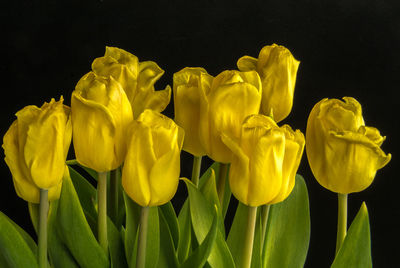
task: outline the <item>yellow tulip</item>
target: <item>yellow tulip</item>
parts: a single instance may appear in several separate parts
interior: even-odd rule
[[[243,123],[241,129],[241,135],[238,143],[226,135],[222,135],[222,140],[232,151],[234,155],[233,160],[230,167],[229,178],[230,185],[232,192],[237,199],[248,206],[258,206],[266,204],[272,204],[280,202],[287,198],[293,189],[295,182],[295,177],[303,153],[305,141],[304,136],[299,130],[293,131],[287,124],[279,128],[272,118],[262,115],[250,115]]]
[[[258,59],[249,56],[245,56],[239,59],[237,63],[239,70],[244,71],[256,70],[261,77],[263,94],[260,112],[266,115],[273,115],[275,121],[280,122],[288,116],[292,108],[295,85],[298,67],[300,62],[296,60],[288,49],[278,45],[275,44],[263,47],[260,52]]]
[[[154,86],[155,82],[165,73],[155,62],[149,61],[140,62],[136,56],[122,49],[114,47],[106,47],[106,51],[104,56],[94,60],[92,64],[92,69],[96,74],[107,77],[111,76],[120,83],[125,91],[129,101],[131,103],[134,116],[136,118],[146,109],[151,109],[160,112],[164,110],[170,101],[171,90],[169,86],[162,90],[155,91]]]
[[[207,74],[201,73],[200,78],[201,91],[200,128],[200,141],[208,156],[215,161],[226,163],[232,162],[232,153],[226,145],[221,141],[221,134],[223,133],[234,139],[239,138],[240,134],[241,124],[246,117],[252,114],[257,114],[259,110],[261,101],[261,83],[259,75],[254,71],[247,72],[231,71],[224,71],[214,78]]]
[[[33,203],[39,203],[40,189],[45,189],[49,190],[49,199],[54,200],[59,198],[65,166],[65,162],[70,144],[72,132],[69,107],[63,105],[63,97],[57,102],[53,99],[48,103],[44,103],[40,108],[33,105],[27,106],[16,113],[17,118],[12,124],[4,136],[3,141],[3,147],[5,155],[5,160],[11,171],[15,188],[18,196],[27,201]]]
[[[344,97],[343,101],[336,99],[323,99],[314,106],[309,116],[307,125],[306,138],[306,148],[308,160],[312,171],[318,182],[324,187],[334,192],[344,194],[362,191],[371,184],[375,176],[377,170],[383,167],[392,159],[390,154],[386,155],[380,147],[385,138],[381,136],[379,132],[376,128],[365,126],[360,103],[352,97]]]
[[[122,177],[122,184],[125,191],[131,199],[143,207],[148,206],[157,206],[167,203],[174,195],[178,186],[180,170],[180,154],[183,143],[184,134],[184,130],[180,127],[171,119],[157,112],[147,109],[141,114],[137,120],[133,122],[130,128],[130,138],[128,146],[128,150],[123,168]]]
[[[98,172],[104,172],[112,170],[120,166],[125,158],[127,140],[126,130],[128,126],[133,120],[131,106],[123,89],[119,83],[112,77],[103,77],[91,72],[81,78],[72,94],[71,105],[71,109],[73,133],[73,141],[77,162]]]
[[[196,156],[201,156],[206,154],[206,153],[200,142],[199,133],[200,109],[200,98],[201,94],[200,90],[200,75],[208,73],[202,68],[185,68],[174,74],[173,79],[174,106],[175,122],[185,130],[185,137],[183,147],[184,150]]]

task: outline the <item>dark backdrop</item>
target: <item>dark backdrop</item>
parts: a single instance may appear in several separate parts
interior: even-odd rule
[[[213,0],[193,1],[136,1],[122,2],[106,0],[102,1],[82,1],[78,5],[71,2],[35,1],[10,1],[1,8],[1,99],[1,137],[15,118],[14,113],[26,105],[32,104],[40,106],[43,102],[64,95],[66,104],[70,105],[70,95],[80,77],[89,71],[93,59],[103,55],[106,45],[119,47],[128,50],[143,60],[154,60],[167,72],[156,85],[159,90],[172,83],[172,74],[187,66],[201,66],[206,68],[210,74],[215,75],[226,69],[236,69],[236,59],[245,54],[255,56],[264,45],[275,43],[287,46],[301,63],[298,73],[293,110],[285,122],[305,132],[307,117],[314,104],[324,97],[337,98],[352,96],[359,100],[363,106],[366,124],[377,127],[387,139],[383,146],[384,151],[392,153],[393,158],[387,167],[379,171],[373,185],[363,192],[349,195],[349,222],[353,219],[362,201],[366,201],[370,213],[373,259],[375,267],[395,267],[398,262],[399,220],[400,213],[398,195],[400,184],[395,172],[398,161],[398,103],[397,94],[399,82],[400,9],[398,4],[383,0],[329,1],[310,0],[306,1],[234,1],[230,2]],[[306,267],[328,267],[333,259],[336,231],[336,195],[318,185],[312,176],[305,155],[298,173],[304,174],[309,190],[312,227],[310,247]],[[1,161],[0,210],[32,233],[26,203],[15,196],[10,173],[5,163]],[[190,176],[191,157],[183,152],[182,176]],[[177,205],[185,193],[181,187],[174,200]],[[173,118],[173,102],[164,113]],[[203,170],[208,164],[204,161]]]

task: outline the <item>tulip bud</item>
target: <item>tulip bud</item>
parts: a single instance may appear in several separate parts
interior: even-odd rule
[[[298,67],[300,62],[296,60],[287,48],[273,44],[273,45],[263,47],[259,54],[258,59],[247,56],[240,58],[237,63],[239,70],[244,71],[256,70],[261,77],[263,94],[260,112],[266,115],[273,115],[276,122],[281,121],[287,117],[292,109],[294,92]]]
[[[258,74],[254,71],[247,72],[231,71],[224,71],[214,78],[207,74],[201,74],[201,93],[200,126],[200,140],[209,157],[218,162],[227,163],[231,162],[232,158],[232,153],[226,145],[222,142],[221,137],[222,133],[234,139],[240,138],[240,127],[244,119],[251,114],[257,114],[259,110],[261,101],[261,82]]]
[[[314,106],[309,116],[307,125],[306,138],[306,148],[308,160],[312,171],[318,182],[324,187],[334,192],[345,194],[362,191],[371,184],[375,176],[377,170],[383,167],[392,159],[390,154],[386,155],[380,147],[385,138],[381,136],[378,130],[372,127],[365,126],[360,103],[352,97],[343,97],[344,102],[337,99],[323,99]]]
[[[200,75],[208,73],[202,68],[185,68],[174,74],[173,79],[174,105],[175,122],[185,130],[185,137],[183,147],[184,150],[196,156],[201,156],[206,154],[206,153],[200,142],[199,133],[200,109],[200,98],[201,94],[200,90]]]
[[[133,119],[131,106],[125,93],[120,84],[112,77],[107,78],[99,76],[91,72],[81,78],[72,94],[71,107],[73,134],[73,141],[77,162],[98,172],[106,172],[115,169],[121,165],[124,159],[126,152],[126,129]]]
[[[293,189],[295,182],[295,176],[300,163],[304,147],[304,136],[299,130],[293,131],[289,126],[285,125],[279,128],[271,118],[263,115],[251,115],[242,123],[240,140],[236,142],[226,135],[222,135],[222,140],[232,151],[234,155],[230,168],[229,177],[230,186],[233,194],[241,202],[249,206],[258,206],[266,204],[272,204],[280,202],[287,198]]]
[[[92,69],[96,74],[107,77],[111,76],[120,83],[126,94],[130,103],[131,103],[134,116],[136,118],[146,109],[151,109],[160,112],[164,110],[170,101],[171,90],[168,85],[165,90],[155,91],[154,86],[155,82],[165,73],[156,63],[151,61],[139,62],[138,58],[125,50],[114,47],[106,47],[106,51],[104,56],[94,60],[92,64]]]
[[[136,121],[133,122],[130,128],[130,138],[128,146],[128,150],[124,164],[122,175],[122,184],[125,191],[130,198],[143,207],[150,206],[156,206],[164,204],[171,200],[177,190],[180,172],[180,153],[183,143],[184,131],[169,118],[159,113],[148,109],[143,112]]]
[[[5,155],[5,160],[11,171],[16,192],[18,196],[27,201],[33,203],[39,203],[40,189],[45,189],[49,190],[49,199],[54,200],[59,198],[65,166],[65,162],[70,144],[72,133],[69,107],[63,105],[63,97],[57,102],[53,99],[48,103],[44,103],[41,108],[31,105],[25,107],[16,113],[17,118],[12,124],[4,136],[3,141],[3,147]]]

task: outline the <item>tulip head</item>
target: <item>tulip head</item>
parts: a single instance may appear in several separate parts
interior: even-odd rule
[[[304,136],[299,130],[293,131],[290,127],[286,125],[280,128],[276,124],[272,118],[262,115],[251,115],[242,123],[240,139],[236,142],[226,135],[222,135],[222,140],[232,151],[234,155],[231,165],[229,175],[229,181],[232,192],[238,200],[247,205],[252,206],[258,206],[266,204],[272,204],[280,202],[287,198],[293,189],[295,182],[295,175],[300,163],[304,147]]]
[[[106,47],[106,51],[104,56],[94,60],[92,64],[92,69],[96,74],[107,77],[111,76],[120,83],[126,94],[130,103],[131,103],[134,116],[136,118],[146,109],[152,109],[159,112],[164,111],[170,100],[171,90],[168,85],[165,90],[155,91],[154,86],[156,82],[165,72],[154,62],[150,61],[140,62],[136,56],[122,49],[114,47]]]
[[[184,150],[196,156],[201,156],[207,154],[200,142],[199,133],[200,109],[200,96],[201,98],[200,78],[201,74],[208,74],[203,68],[189,68],[187,67],[174,74],[173,79],[174,106],[175,122],[185,130],[185,137],[183,147]]]
[[[49,189],[49,200],[58,199],[60,193],[65,166],[65,162],[70,144],[71,140],[72,132],[69,107],[63,105],[63,97],[57,102],[53,99],[48,103],[44,103],[41,108],[31,105],[25,107],[16,113],[17,118],[12,124],[3,139],[3,147],[5,155],[5,160],[11,171],[15,188],[19,197],[29,202],[35,203],[39,203],[40,189]]]
[[[345,194],[362,191],[371,184],[375,176],[377,170],[383,167],[392,159],[390,154],[386,155],[380,147],[385,138],[381,136],[379,132],[376,128],[365,126],[360,103],[352,97],[344,97],[343,101],[336,99],[323,99],[314,106],[308,118],[306,136],[306,148],[308,160],[312,171],[318,182],[324,187],[334,192]]]
[[[200,125],[200,141],[208,156],[215,161],[226,163],[232,162],[232,151],[221,141],[221,135],[224,134],[234,139],[238,139],[240,135],[241,125],[244,119],[251,114],[258,114],[261,101],[261,82],[258,74],[254,71],[245,72],[233,71],[224,71],[214,78],[206,74],[201,73],[201,86]]]
[[[104,172],[109,171],[118,167],[122,164],[126,153],[126,130],[128,126],[133,120],[133,116],[130,103],[121,85],[112,77],[103,77],[91,72],[81,78],[72,94],[71,107],[73,134],[73,142],[77,161],[83,165],[93,169],[99,172]]]
[[[141,206],[156,206],[164,204],[171,200],[177,189],[179,180],[180,168],[180,153],[183,143],[184,131],[169,118],[159,113],[148,109],[139,116],[138,120],[133,122],[130,129],[130,138],[128,146],[128,150],[124,164],[122,175],[122,186],[129,197]]]
[[[292,109],[294,92],[298,67],[300,62],[296,60],[288,49],[280,45],[273,44],[273,45],[263,47],[259,54],[258,59],[249,56],[245,56],[239,59],[237,63],[239,70],[243,71],[256,70],[261,77],[263,94],[260,112],[266,115],[273,114],[274,120],[277,122],[281,121],[287,117]]]

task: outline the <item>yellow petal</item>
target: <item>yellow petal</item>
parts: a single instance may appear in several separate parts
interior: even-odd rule
[[[261,97],[261,92],[251,84],[247,83],[234,83],[221,86],[216,90],[211,92],[208,98],[210,100],[209,105],[209,114],[210,148],[208,148],[208,154],[213,160],[224,163],[229,163],[231,160],[231,155],[229,150],[222,142],[220,138],[221,133],[224,133],[229,136],[235,138],[239,138],[240,134],[240,127],[244,119],[249,115],[258,113]]]
[[[65,113],[61,98],[60,102],[55,102],[53,98],[50,105],[41,111],[40,116],[30,123],[28,127],[26,142],[24,148],[24,159],[31,174],[31,177],[36,186],[43,189],[48,189],[59,184],[64,173],[65,160],[64,143],[65,128],[67,123],[68,117]]]
[[[139,88],[143,90],[148,90],[146,89],[154,90],[153,88],[156,81],[158,81],[164,73],[164,69],[163,71],[155,62],[151,61],[150,61],[139,62],[138,88]]]
[[[122,49],[114,47],[106,47],[105,57],[110,57],[116,60],[119,64],[126,65],[135,77],[137,77],[138,73],[138,62],[139,64],[138,58],[134,55]]]
[[[176,142],[174,148],[160,157],[155,163],[151,170],[149,180],[151,196],[148,206],[157,206],[162,205],[170,201],[175,194],[177,190],[179,181],[180,167],[180,150]]]
[[[132,123],[132,134],[123,168],[122,179],[122,184],[125,191],[132,200],[142,206],[149,206],[151,195],[149,181],[150,172],[156,160],[153,149],[153,143],[151,129],[138,123]]]
[[[174,74],[173,79],[174,101],[174,106],[175,122],[185,130],[184,150],[194,155],[199,156],[203,155],[206,153],[201,144],[199,135],[200,107],[201,90],[200,85],[200,77],[201,73],[207,73],[203,68],[184,68],[184,69]]]
[[[248,56],[244,56],[240,58],[239,59],[237,62],[237,66],[240,71],[249,71],[256,70],[257,68],[257,62],[258,60],[256,58]]]
[[[117,163],[114,154],[115,123],[113,117],[104,106],[84,99],[75,90],[72,94],[71,105],[71,110],[73,133],[73,142],[76,158],[79,163],[95,170],[98,172],[105,172],[116,168],[122,163]]]
[[[250,182],[248,190],[248,205],[253,206],[257,206],[269,203],[279,193],[282,182],[283,162],[285,151],[285,137],[283,132],[277,129],[272,129],[260,139],[254,151],[252,156],[250,156]]]
[[[156,90],[158,91],[150,90],[140,90],[135,98],[135,100],[132,106],[133,110],[134,118],[136,118],[146,109],[151,109],[158,112],[162,112],[166,108],[170,101],[171,93],[171,89],[169,85],[163,90]]]

